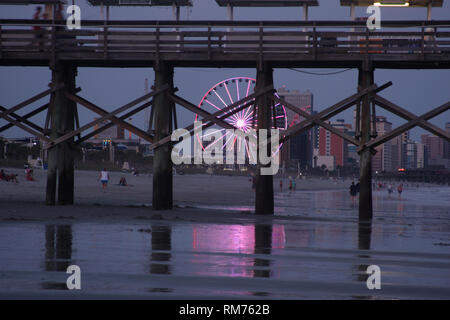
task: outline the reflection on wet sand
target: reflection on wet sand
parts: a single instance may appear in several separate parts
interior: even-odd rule
[[[263,225],[257,224],[255,227],[255,239],[254,252],[256,256],[262,254],[270,256],[272,247],[272,225]],[[253,277],[261,277],[268,278],[271,276],[271,272],[270,268],[271,262],[269,259],[265,259],[260,257],[256,258],[255,256],[253,264],[254,268],[253,273]]]
[[[151,234],[151,247],[152,251],[151,253],[150,274],[164,274],[168,275],[171,274],[171,268],[170,261],[172,256],[170,252],[172,249],[171,231],[171,227],[167,226],[159,225],[153,225]]]
[[[358,250],[367,250],[369,253],[371,242],[372,224],[371,220],[366,222],[358,222]],[[359,264],[358,267],[358,281],[365,282],[367,281],[368,275],[366,271],[369,265],[367,264]],[[358,257],[364,259],[370,258],[370,254],[358,254]]]
[[[72,229],[71,225],[59,225],[51,224],[45,226],[45,271],[66,271],[68,266],[72,264]],[[54,282],[48,282],[48,281],[41,284],[43,289],[47,289],[66,290],[67,288],[66,283]]]

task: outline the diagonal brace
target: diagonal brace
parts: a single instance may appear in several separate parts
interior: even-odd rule
[[[438,115],[450,109],[450,101],[426,113],[419,117],[417,117],[408,122],[377,138],[372,140],[365,144],[360,146],[357,150],[359,152],[366,148],[373,148],[388,141],[389,140],[418,125],[419,122],[425,121]]]
[[[0,118],[5,118],[9,115],[18,110],[46,96],[47,95],[64,87],[64,84],[61,83],[56,85],[51,88],[44,91],[28,99],[5,111],[0,112]]]
[[[329,131],[333,133],[347,141],[357,146],[359,145],[359,141],[349,135],[327,123],[319,119],[313,119],[312,121],[316,124],[325,128]],[[295,112],[305,118],[305,120],[310,118],[311,116],[312,115],[291,104],[286,101],[275,96],[272,96],[272,100],[281,104]]]
[[[116,124],[121,126],[145,140],[151,142],[153,141],[153,137],[144,131],[124,121],[120,118],[114,116],[110,119],[112,123]],[[67,92],[65,94],[67,98],[73,101],[82,105],[92,111],[102,116],[108,115],[108,112],[85,99],[77,95],[71,94]],[[151,105],[152,102],[149,102],[138,108],[141,110],[146,107]],[[132,113],[139,112],[137,111]]]
[[[85,125],[76,130],[70,132],[52,141],[46,146],[43,148],[47,149],[55,146],[73,137],[79,133],[84,131],[106,120],[111,120],[114,116],[151,97],[155,95],[165,91],[169,89],[169,85],[166,84],[159,89],[146,94],[119,108]]]
[[[405,109],[378,95],[375,95],[374,99],[377,105],[409,121],[411,120],[418,119],[419,117]],[[447,132],[433,124],[429,122],[424,120],[417,121],[417,125],[430,132],[446,140],[450,140],[450,136]]]
[[[343,111],[347,109],[353,105],[366,94],[373,94],[382,90],[392,85],[392,81],[390,81],[379,87],[375,84],[370,86],[347,98],[342,100],[334,105],[327,108],[316,114],[311,116],[300,123],[293,126],[282,133],[282,137],[280,138],[280,142],[287,140],[290,136],[295,135],[303,131],[309,130],[311,128],[315,125],[315,121],[318,120],[324,121]]]

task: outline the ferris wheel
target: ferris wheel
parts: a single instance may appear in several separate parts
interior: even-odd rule
[[[222,81],[216,84],[206,92],[198,105],[198,107],[210,113],[214,113],[221,110],[238,101],[252,94],[256,84],[256,79],[248,77],[234,77]],[[254,108],[251,104],[250,106],[231,115],[223,120],[246,133],[257,127],[257,115]],[[245,148],[246,159],[254,157],[250,151],[250,142],[227,130],[214,126],[214,133],[220,132],[223,143],[223,149],[225,153],[226,148],[242,151],[239,148]],[[279,103],[275,103],[272,107],[272,120],[273,128],[286,129],[288,125],[285,107]],[[213,147],[220,139],[210,143],[204,143],[202,137],[197,135],[196,138],[203,150]],[[196,113],[195,121],[200,120]],[[203,133],[203,138],[207,135]]]

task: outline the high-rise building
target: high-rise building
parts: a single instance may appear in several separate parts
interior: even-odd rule
[[[319,127],[319,157],[328,156],[334,156],[334,162],[335,166],[339,166],[343,167],[350,164],[348,153],[348,142],[335,134],[334,134],[322,127]],[[347,133],[352,129],[350,124],[345,123],[343,119],[338,120],[329,124],[345,133]]]
[[[444,140],[441,138],[433,135],[427,134],[422,134],[421,137],[421,142],[425,145],[426,145],[428,153],[427,152],[428,164],[431,164],[430,165],[434,162],[438,162],[442,159],[444,158]]]
[[[422,143],[416,143],[417,149],[417,168],[420,169],[426,168],[428,165],[427,160],[427,146]]]
[[[409,140],[409,131],[405,131],[407,132],[403,132],[401,135],[394,137],[396,138],[391,139],[391,169],[394,171],[398,171],[396,170],[403,167],[404,144]]]
[[[408,140],[407,142],[403,144],[403,154],[402,161],[403,159],[402,167],[406,169],[416,169],[417,167],[417,146],[414,140]]]
[[[372,171],[382,171],[389,172],[393,170],[392,165],[392,145],[391,141],[388,141],[383,144],[376,147],[375,149],[377,152],[372,158]],[[392,130],[392,123],[388,122],[386,117],[382,116],[376,116],[376,129],[378,136],[381,136]]]
[[[290,138],[283,146],[281,153],[281,163],[284,165],[294,162],[298,162],[301,167],[312,166],[314,130],[313,129],[303,132]],[[276,91],[280,98],[290,103],[308,113],[313,114],[313,94],[308,90],[302,93],[298,90],[287,90],[285,86]],[[305,119],[286,107],[286,109],[288,128],[300,122]]]

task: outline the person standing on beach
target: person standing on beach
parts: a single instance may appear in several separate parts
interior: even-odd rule
[[[294,178],[292,183],[293,189],[294,193],[296,190],[296,181]]]
[[[280,180],[280,192],[284,191],[283,190],[283,180]]]
[[[103,168],[99,175],[98,180],[100,180],[102,184],[102,190],[104,191],[106,190],[109,179],[109,173],[105,170],[107,169]]]

